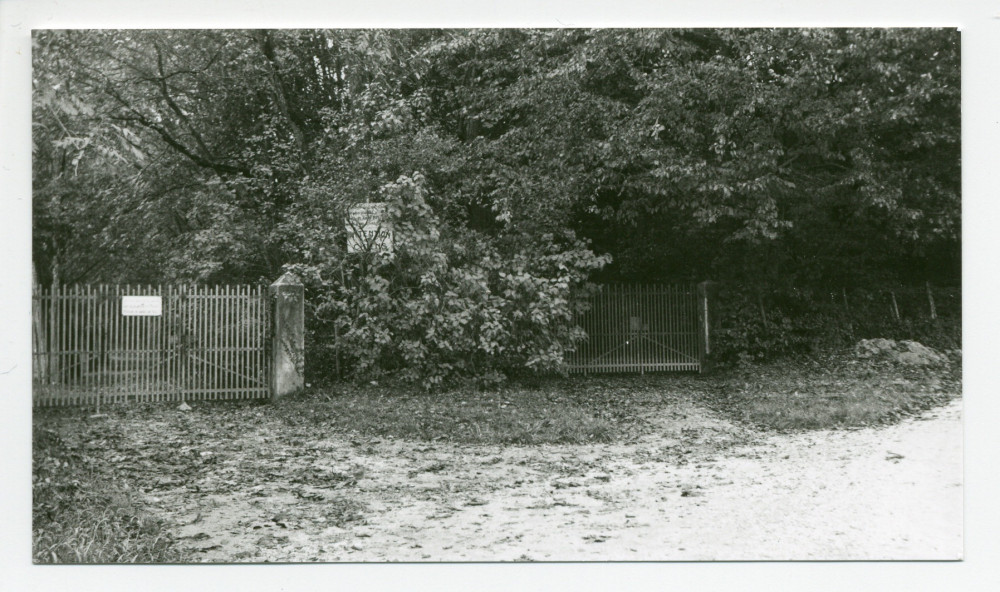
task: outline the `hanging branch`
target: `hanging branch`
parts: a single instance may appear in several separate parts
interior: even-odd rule
[[[111,120],[136,123],[153,131],[169,146],[192,162],[200,167],[212,170],[221,175],[241,174],[247,176],[252,176],[249,170],[244,167],[219,161],[209,152],[199,136],[195,135],[195,141],[201,145],[206,151],[201,152],[188,146],[163,125],[141,112],[118,91],[114,83],[96,72],[90,72],[93,77],[90,85],[97,91],[111,98],[124,110],[125,114],[110,117]],[[146,80],[150,80],[148,73]],[[165,99],[170,98],[168,93]],[[180,108],[174,103],[175,107]]]
[[[159,43],[154,43],[154,47],[156,52],[158,76],[155,78],[155,82],[161,95],[168,106],[178,117],[184,124],[191,136],[195,141],[202,153],[211,158],[213,153],[208,147],[187,115],[172,97],[167,84],[167,80],[168,76],[164,69],[163,57]]]

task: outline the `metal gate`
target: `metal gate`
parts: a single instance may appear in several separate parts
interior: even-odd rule
[[[587,334],[587,339],[577,345],[577,350],[567,355],[567,370],[580,373],[609,372],[701,371],[705,339],[702,299],[697,285],[663,285],[607,284],[599,287],[599,292],[592,297],[590,310],[577,319],[578,324]]]
[[[258,398],[270,396],[268,355],[270,322],[266,289],[260,286],[75,286],[35,290],[33,301],[33,400],[35,405],[68,405],[104,403]]]

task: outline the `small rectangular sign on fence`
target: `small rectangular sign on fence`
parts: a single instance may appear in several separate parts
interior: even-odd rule
[[[122,296],[121,308],[122,316],[162,316],[162,297],[158,296]]]

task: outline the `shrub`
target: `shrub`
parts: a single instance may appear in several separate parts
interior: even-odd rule
[[[444,225],[428,205],[423,177],[416,173],[381,188],[393,230],[393,252],[343,254],[313,265],[289,266],[308,282],[312,314],[311,348],[330,358],[329,344],[335,339],[346,368],[357,378],[370,379],[386,374],[430,388],[455,379],[471,379],[483,383],[497,383],[513,372],[554,370],[584,334],[571,320],[585,308],[589,272],[604,266],[610,258],[597,256],[571,235],[509,235],[491,237]]]

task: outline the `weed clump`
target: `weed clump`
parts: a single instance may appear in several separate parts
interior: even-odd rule
[[[33,435],[33,559],[35,563],[169,563],[183,561],[183,557],[161,521],[143,511],[137,500],[118,483],[100,478],[87,466],[90,459],[75,451],[53,430],[36,428]]]

